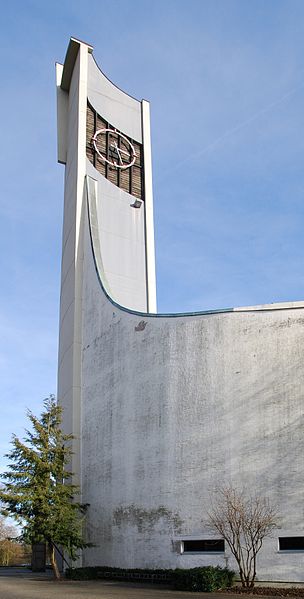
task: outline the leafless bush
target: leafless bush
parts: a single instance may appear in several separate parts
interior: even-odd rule
[[[271,531],[278,526],[278,515],[276,510],[269,503],[268,499],[258,496],[250,497],[232,487],[223,487],[217,494],[217,501],[212,507],[208,513],[208,527],[220,534],[222,538],[226,541],[238,565],[241,582],[243,587],[252,588],[256,577],[256,565],[257,555],[261,548],[264,538],[270,535]]]

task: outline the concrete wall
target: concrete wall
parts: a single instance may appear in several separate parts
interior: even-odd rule
[[[103,265],[103,280],[109,295],[122,305],[137,310],[148,311],[147,301],[146,251],[145,232],[145,207],[143,202],[138,210],[131,206],[134,204],[134,197],[115,186],[95,169],[87,159],[87,173],[96,180],[98,201],[97,203],[98,223]]]
[[[100,237],[102,249],[105,284],[109,290],[111,297],[124,306],[137,310],[156,312],[155,252],[154,247],[152,175],[150,127],[149,102],[145,101],[140,102],[119,89],[102,73],[91,54],[88,54],[88,100],[97,112],[112,125],[135,141],[143,144],[144,164],[144,189],[145,201],[138,210],[133,208],[134,198],[125,192],[118,189],[107,180],[87,161],[87,173],[98,181],[98,210],[102,212],[100,220]]]
[[[225,555],[179,555],[174,541],[191,536],[210,537],[204,518],[211,496],[220,484],[231,484],[266,497],[279,508],[282,526],[266,541],[260,555],[258,574],[260,579],[303,580],[302,553],[278,554],[278,536],[304,535],[302,474],[303,470],[303,377],[304,305],[296,304],[278,309],[274,306],[205,315],[161,317],[126,312],[107,299],[98,278],[86,226],[84,270],[84,302],[82,375],[83,379],[83,413],[82,432],[84,477],[83,482],[84,499],[90,503],[87,526],[89,538],[97,547],[86,551],[85,563],[114,565],[124,567],[187,567],[210,563],[235,566],[228,550]]]
[[[80,46],[77,55],[71,79],[69,93],[59,89],[58,99],[68,106],[66,113],[66,123],[62,123],[62,114],[59,123],[67,137],[65,144],[61,130],[61,147],[66,147],[64,211],[62,246],[59,352],[58,363],[58,400],[63,409],[63,425],[66,432],[73,432],[75,439],[73,443],[72,471],[75,475],[75,482],[79,483],[81,478],[80,457],[80,444],[81,362],[82,269],[83,252],[82,241],[83,187],[86,160],[85,155],[85,133],[87,74],[87,52],[85,46]]]
[[[91,104],[100,115],[113,126],[137,142],[142,143],[142,127],[141,102],[130,96],[121,90],[106,77],[99,68],[94,59],[92,53],[88,57],[88,98]]]

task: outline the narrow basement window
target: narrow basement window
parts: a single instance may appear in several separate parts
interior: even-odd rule
[[[279,537],[279,551],[304,551],[304,536],[298,536],[296,537]]]
[[[183,540],[183,553],[224,553],[225,549],[224,540],[222,539],[201,539],[197,540]]]

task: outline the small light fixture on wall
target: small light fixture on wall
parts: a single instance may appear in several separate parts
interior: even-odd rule
[[[141,207],[142,203],[140,200],[136,199],[133,204],[130,204],[131,207],[136,208],[137,208],[137,209]]]

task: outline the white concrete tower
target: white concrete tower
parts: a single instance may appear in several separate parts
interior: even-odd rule
[[[93,57],[91,46],[71,37],[64,64],[56,64],[58,128],[58,162],[65,164],[63,244],[61,278],[58,398],[64,409],[64,425],[66,430],[73,433],[76,437],[73,460],[73,471],[80,481],[81,476],[80,443],[82,385],[81,376],[83,290],[83,230],[87,209],[87,187],[91,189],[96,201],[92,210],[96,210],[95,223],[98,227],[105,290],[114,301],[125,307],[146,312],[156,312],[156,297],[150,129],[149,103],[144,100],[140,102],[118,89],[99,69]]]

